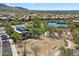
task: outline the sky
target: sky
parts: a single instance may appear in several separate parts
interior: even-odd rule
[[[13,7],[17,6],[26,8],[30,10],[79,10],[79,3],[5,3],[5,4]]]

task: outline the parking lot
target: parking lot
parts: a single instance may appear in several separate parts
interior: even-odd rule
[[[10,42],[9,41],[6,41],[2,42],[2,56],[12,56],[12,50],[10,44]]]
[[[6,32],[4,27],[1,27],[0,30],[0,56],[16,56],[17,54],[16,47],[15,49],[15,44],[10,44],[14,42],[13,41],[10,37]]]
[[[2,54],[2,47],[1,36],[0,39],[0,57]]]
[[[7,35],[4,27],[1,27],[0,30],[0,56],[12,56],[12,51],[10,43],[8,40],[9,39],[5,37],[9,37]]]
[[[1,29],[0,27],[0,57],[2,54],[2,43],[1,36],[4,32],[5,33],[3,26]]]

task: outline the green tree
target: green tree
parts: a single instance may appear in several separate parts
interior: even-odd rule
[[[21,40],[22,39],[21,35],[17,34],[19,33],[13,32],[13,34],[11,34],[11,36],[15,42]]]
[[[13,37],[14,42],[15,42],[22,39],[22,36],[14,31],[14,29],[13,29],[11,24],[7,22],[5,22],[4,27],[5,27],[7,32],[11,37],[12,39]]]
[[[70,48],[66,49],[63,47],[61,49],[61,56],[73,56],[74,51],[72,50],[74,49],[68,49]]]
[[[43,21],[38,18],[34,18],[36,19],[32,21],[32,25],[34,25],[30,27],[33,34],[39,35],[38,36],[42,34],[46,31],[47,27],[47,22]]]
[[[73,31],[73,41],[74,43],[79,45],[79,33],[74,33]]]

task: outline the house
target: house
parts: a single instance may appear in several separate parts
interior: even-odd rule
[[[31,16],[27,16],[23,19],[26,21],[30,21],[31,20]]]
[[[77,22],[78,24],[79,21],[77,20],[73,20],[73,22]]]
[[[19,18],[19,20],[24,21],[30,21],[31,20],[31,16],[28,16],[24,15],[23,17]]]
[[[7,18],[8,21],[10,21],[14,20],[14,17],[9,15]]]
[[[7,17],[0,15],[0,21],[7,19]]]

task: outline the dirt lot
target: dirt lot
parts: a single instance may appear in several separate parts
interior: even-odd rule
[[[36,55],[40,56],[47,55],[48,55],[52,48],[52,50],[55,48],[60,47],[65,45],[65,43],[63,39],[58,39],[60,40],[55,39],[51,39],[47,38],[48,39],[40,40],[32,40],[26,43],[24,47],[24,44],[22,42],[22,47],[18,48],[16,44],[17,50],[18,51],[20,51],[22,53],[18,55],[22,55],[25,47],[26,51],[30,52],[31,53],[27,55],[34,55],[34,51],[32,47],[34,47],[35,48],[35,46],[38,47],[38,50],[36,47],[36,51],[35,49],[36,52],[35,51]]]

